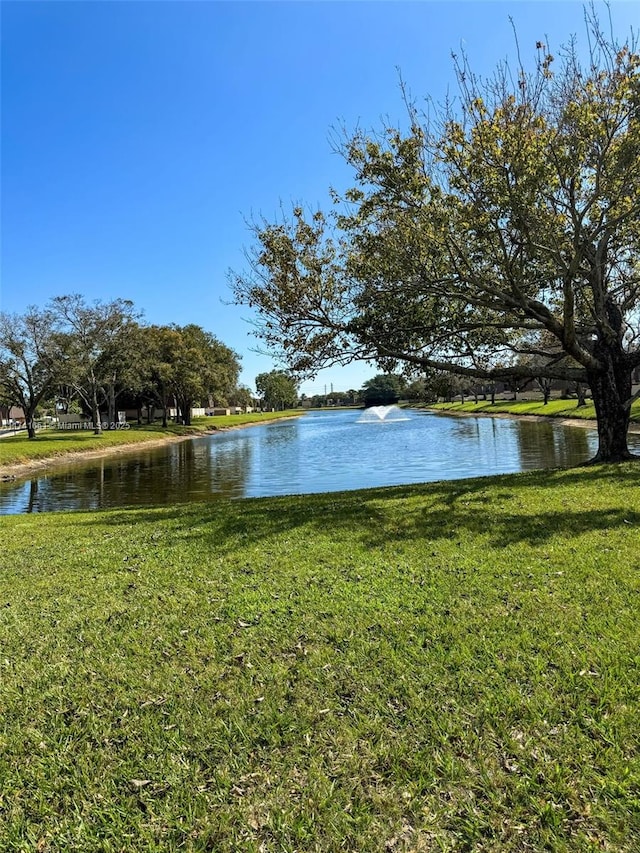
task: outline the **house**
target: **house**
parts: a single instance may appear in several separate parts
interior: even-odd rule
[[[24,426],[26,420],[24,412],[22,408],[15,406],[4,406],[0,405],[0,426]]]

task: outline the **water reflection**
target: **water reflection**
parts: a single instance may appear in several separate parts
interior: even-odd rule
[[[451,432],[457,435],[465,437],[478,437],[480,433],[481,421],[477,418],[465,418],[457,418]]]
[[[212,454],[210,439],[198,439],[165,446],[158,450],[141,452],[140,457],[121,457],[95,460],[90,463],[76,463],[56,468],[54,472],[25,481],[0,485],[0,513],[45,512],[60,510],[86,510],[109,507],[158,505],[217,497],[237,497],[239,489],[243,489],[246,476],[251,467],[251,447],[247,444],[229,447],[225,454]]]
[[[579,464],[595,453],[597,441],[594,430],[563,427],[552,422],[487,418],[452,418],[425,412],[407,412],[407,420],[377,419],[369,423],[358,422],[359,411],[312,412],[298,419],[272,423],[173,444],[151,450],[140,449],[136,456],[124,456],[55,468],[55,472],[29,480],[0,484],[0,514],[60,510],[82,510],[123,506],[149,506],[189,501],[331,491],[459,478]],[[640,436],[630,436],[630,445],[640,452]]]
[[[594,434],[583,428],[559,428],[548,422],[533,422],[523,420],[511,422],[516,426],[521,464],[523,470],[541,468],[567,467],[575,463],[576,458],[586,461],[595,450],[593,444]]]

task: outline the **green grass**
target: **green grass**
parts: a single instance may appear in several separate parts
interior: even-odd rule
[[[545,407],[542,401],[498,401],[493,404],[489,401],[457,403],[446,403],[430,404],[429,408],[442,411],[474,413],[526,415],[540,415],[550,417],[596,420],[594,404],[589,400],[585,406],[577,407],[577,400],[550,400]],[[632,404],[631,421],[640,422],[640,399]]]
[[[166,436],[183,435],[195,435],[207,430],[222,429],[267,421],[275,418],[288,417],[301,412],[278,412],[241,415],[194,418],[192,426],[188,427],[171,424],[166,428],[156,425],[132,425],[129,430],[105,431],[97,437],[92,431],[70,431],[48,429],[40,431],[35,439],[29,440],[25,432],[0,439],[0,466],[59,457],[64,455],[156,440]]]
[[[638,851],[640,845],[640,465],[630,464],[356,492],[136,510],[4,517],[0,586],[0,851],[208,851],[397,853],[403,851]]]
[[[218,416],[208,417],[196,417],[192,419],[193,425],[200,429],[226,429],[230,427],[259,423],[271,420],[289,417],[300,416],[304,413],[302,409],[290,410],[272,412],[252,413],[241,415]]]

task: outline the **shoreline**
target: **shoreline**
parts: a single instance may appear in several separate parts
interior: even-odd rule
[[[447,410],[428,408],[426,410],[439,415],[459,417],[474,417],[497,418],[521,420],[531,420],[539,422],[547,421],[557,423],[562,426],[575,427],[597,430],[597,423],[596,419],[574,418],[556,417],[547,415],[529,414],[516,414],[504,412],[490,412],[480,411],[474,412],[454,410]],[[636,433],[640,433],[640,423],[636,423],[632,422],[629,427],[628,432]]]
[[[123,454],[139,452],[141,448],[155,449],[165,445],[210,436],[219,433],[272,423],[274,420],[267,420],[221,426],[212,425],[201,431],[182,435],[169,434],[162,437],[91,450],[77,450],[23,462],[10,463],[6,465],[0,465],[0,482],[8,482],[28,477],[33,474],[45,474],[59,466],[118,456]],[[286,420],[299,416],[293,415],[276,420]]]
[[[47,473],[49,469],[62,465],[116,456],[132,452],[137,452],[142,448],[157,448],[169,443],[175,443],[199,437],[201,435],[167,435],[160,438],[114,446],[102,449],[71,451],[58,455],[0,466],[0,480],[10,480],[22,478],[34,473]]]

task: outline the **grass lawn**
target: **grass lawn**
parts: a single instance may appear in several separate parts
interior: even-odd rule
[[[52,851],[209,851],[398,853],[402,851],[638,851],[640,845],[640,464],[626,464],[356,492],[133,510],[4,517],[0,588],[0,851]]]
[[[69,431],[50,429],[39,431],[35,440],[29,440],[25,432],[0,439],[0,466],[53,458],[73,453],[107,449],[124,445],[157,440],[167,436],[199,434],[207,430],[228,428],[263,422],[277,418],[299,415],[299,411],[282,412],[194,418],[192,426],[188,427],[171,424],[166,428],[156,425],[132,425],[129,430],[105,431],[97,437],[91,430]]]
[[[429,408],[442,411],[495,414],[532,415],[540,415],[550,417],[596,420],[594,404],[589,400],[586,405],[578,408],[576,400],[550,400],[546,406],[540,401],[498,401],[492,405],[490,401],[455,403],[446,403],[430,404]],[[633,403],[631,411],[631,422],[640,422],[640,399]]]

